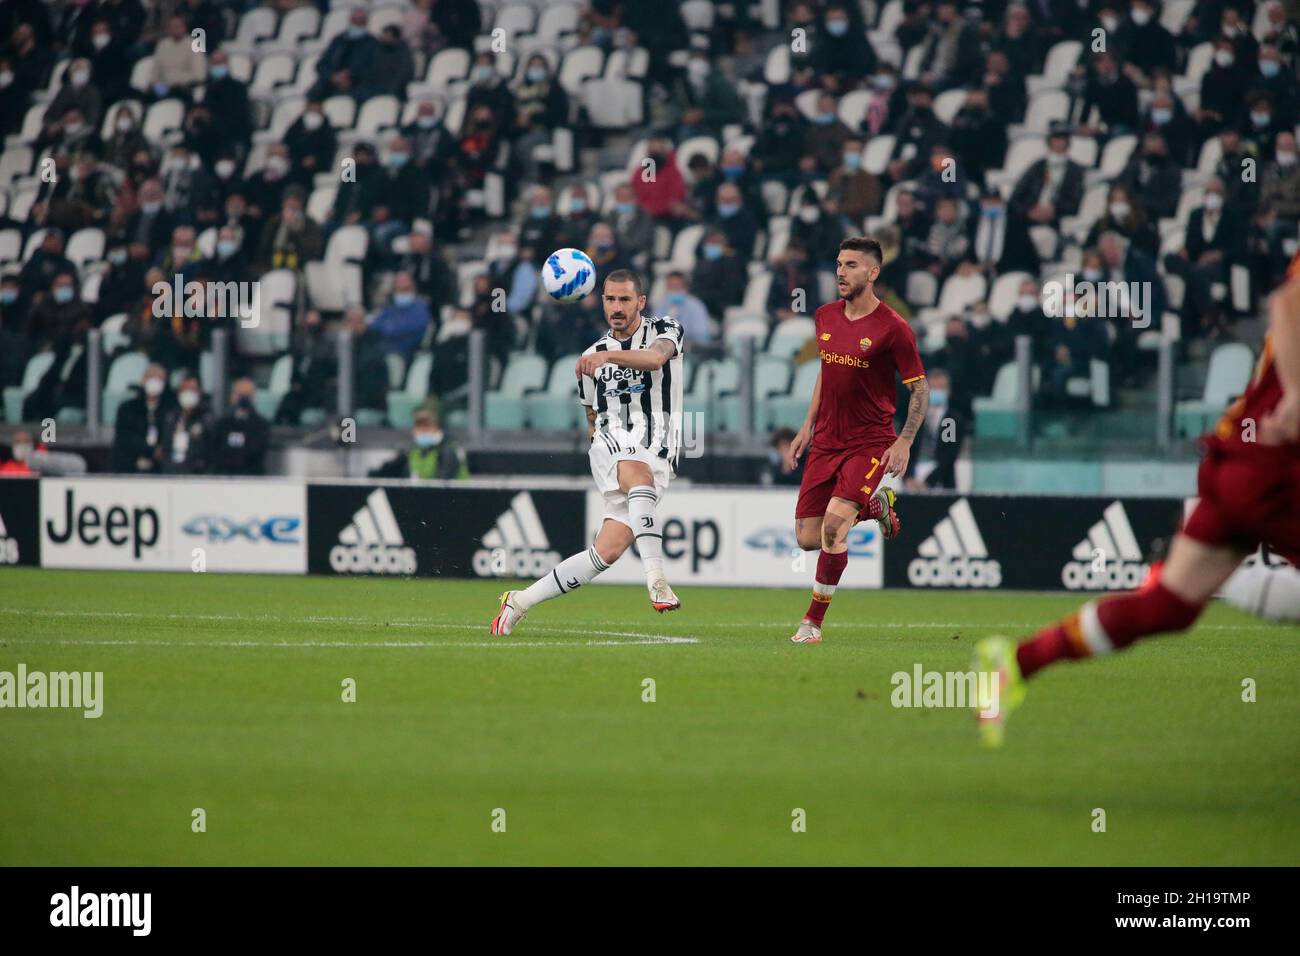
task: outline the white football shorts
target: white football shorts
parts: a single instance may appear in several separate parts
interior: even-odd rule
[[[620,489],[617,472],[618,461],[632,460],[644,463],[649,467],[654,478],[655,489],[661,501],[673,474],[672,466],[668,460],[655,455],[643,446],[615,436],[605,436],[597,431],[589,450],[589,461],[597,489],[603,496],[605,503],[604,517],[620,522],[632,528],[626,493]]]

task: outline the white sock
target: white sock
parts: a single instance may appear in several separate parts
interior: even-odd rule
[[[657,521],[656,510],[658,496],[653,486],[635,486],[628,491],[629,511],[636,544],[641,557],[648,584],[663,576],[662,537]]]
[[[539,579],[526,589],[516,593],[514,603],[519,610],[525,611],[538,604],[573,590],[590,581],[609,567],[600,557],[594,546],[567,558],[559,564],[548,574]]]

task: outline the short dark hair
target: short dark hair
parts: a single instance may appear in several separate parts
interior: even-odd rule
[[[605,283],[616,282],[629,282],[633,284],[636,296],[644,295],[644,291],[641,280],[638,273],[634,270],[628,269],[616,269],[608,274],[605,278]]]
[[[877,240],[867,237],[855,236],[844,239],[840,245],[840,251],[853,251],[865,253],[874,257],[878,264],[883,265],[883,253],[881,245]]]

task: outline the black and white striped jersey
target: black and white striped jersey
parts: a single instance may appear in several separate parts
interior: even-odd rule
[[[639,327],[627,340],[621,341],[609,332],[582,353],[648,348],[659,339],[669,340],[676,347],[673,357],[656,371],[641,371],[622,367],[611,362],[601,365],[595,377],[583,376],[578,383],[578,397],[581,404],[594,407],[597,415],[595,441],[606,441],[613,451],[630,443],[643,446],[652,454],[676,464],[681,442],[684,374],[682,365],[683,329],[675,318],[642,315]]]

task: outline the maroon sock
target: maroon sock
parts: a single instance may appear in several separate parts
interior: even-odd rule
[[[811,603],[805,617],[820,627],[836,587],[848,562],[848,555],[847,551],[832,554],[822,549],[819,554]]]
[[[1056,625],[1043,630],[1018,646],[1017,657],[1023,675],[1027,677],[1044,666],[1062,658],[1077,658],[1107,653],[1125,648],[1141,637],[1166,632],[1184,630],[1196,621],[1204,606],[1189,603],[1167,589],[1162,582],[1146,590],[1109,597],[1088,604]]]

